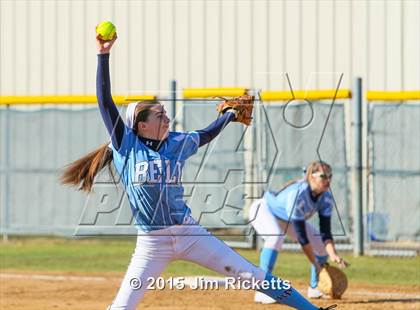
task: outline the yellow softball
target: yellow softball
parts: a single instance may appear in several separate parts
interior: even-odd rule
[[[114,38],[116,32],[116,28],[114,24],[112,22],[108,21],[103,21],[96,26],[96,32],[100,37],[101,39],[106,41],[111,40]]]

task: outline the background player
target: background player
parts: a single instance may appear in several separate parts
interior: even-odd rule
[[[227,111],[219,118],[205,129],[187,133],[169,132],[169,121],[164,108],[159,102],[151,101],[130,104],[126,113],[126,123],[124,124],[112,99],[110,88],[109,65],[109,53],[116,37],[110,41],[102,41],[97,36],[98,58],[97,81],[97,96],[102,118],[111,137],[111,144],[105,144],[95,151],[69,165],[64,172],[62,180],[65,184],[80,185],[80,189],[90,192],[96,174],[103,168],[113,163],[127,194],[138,230],[137,245],[118,293],[109,309],[134,309],[145,293],[148,277],[158,277],[170,261],[179,259],[192,261],[225,275],[260,280],[271,280],[275,277],[250,263],[198,224],[191,216],[191,211],[183,200],[183,188],[181,182],[182,169],[186,159],[196,153],[198,147],[210,142],[229,122],[236,120],[238,111],[233,110]],[[298,309],[320,309],[308,301],[293,288],[270,287],[261,291],[277,301]]]
[[[260,256],[260,267],[265,271],[271,273],[286,234],[292,239],[299,242],[304,253],[312,264],[310,284],[307,293],[309,298],[320,298],[322,295],[317,288],[318,280],[318,274],[321,268],[322,264],[326,263],[329,255],[331,260],[344,269],[348,264],[336,252],[331,231],[331,214],[335,203],[329,190],[332,173],[331,167],[326,163],[314,160],[307,168],[305,178],[289,182],[280,192],[276,193],[268,191],[264,194],[263,198],[253,203],[250,208],[249,219],[256,231],[265,240]],[[277,302],[264,294],[256,293],[254,301],[264,303],[272,303]],[[319,214],[320,232],[306,220],[315,214]]]

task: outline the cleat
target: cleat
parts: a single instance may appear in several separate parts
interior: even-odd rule
[[[331,305],[325,308],[321,307],[320,306],[319,310],[327,310],[334,309],[338,306],[336,304],[332,304],[334,305]]]
[[[308,298],[314,299],[318,299],[322,297],[324,295],[316,288],[314,288],[308,287],[307,294]]]
[[[255,294],[254,298],[254,302],[258,303],[267,304],[271,304],[276,303],[276,300],[265,294],[257,291]]]

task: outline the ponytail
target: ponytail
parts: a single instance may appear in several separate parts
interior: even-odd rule
[[[71,163],[65,167],[60,177],[60,182],[65,185],[78,186],[78,190],[89,192],[91,192],[95,177],[104,167],[108,167],[111,176],[115,184],[115,179],[111,167],[111,163],[113,158],[112,154],[112,150],[108,147],[108,143],[105,143],[98,148],[79,159]]]

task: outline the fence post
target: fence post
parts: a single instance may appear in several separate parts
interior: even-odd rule
[[[3,218],[2,224],[3,230],[3,242],[8,242],[8,233],[9,233],[8,229],[10,217],[9,212],[10,214],[10,170],[11,166],[10,157],[11,143],[10,145],[11,140],[10,136],[11,132],[10,119],[10,105],[6,105],[5,126],[5,158],[4,167],[5,171],[4,176],[4,185],[5,183],[4,192],[4,202],[2,218]]]
[[[172,80],[170,83],[170,91],[171,111],[171,116],[172,124],[171,129],[172,131],[176,131],[177,122],[176,118],[176,114],[177,94],[177,85],[176,80]]]
[[[353,240],[354,244],[353,251],[354,256],[359,256],[364,254],[364,248],[363,217],[363,199],[362,195],[363,191],[362,164],[362,150],[363,152],[362,143],[362,79],[358,76],[354,81],[352,96],[352,102],[351,106],[353,110],[352,116],[353,138],[352,170],[353,206]]]

